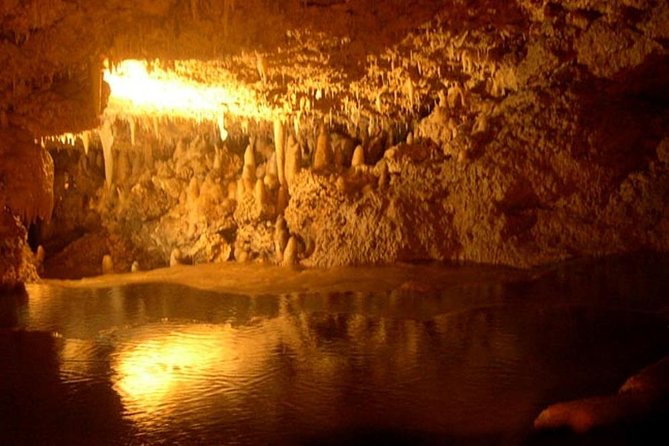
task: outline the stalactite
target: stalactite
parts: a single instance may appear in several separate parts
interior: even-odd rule
[[[91,102],[94,115],[99,116],[102,112],[103,105],[102,102],[102,95],[103,75],[99,59],[96,58],[88,64],[89,68]]]
[[[265,59],[263,55],[257,52],[256,53],[256,65],[259,76],[262,83],[265,84],[267,83],[267,65]]]
[[[273,124],[276,161],[277,172],[279,183],[284,186],[286,185],[285,172],[286,141],[285,136],[285,127],[281,119],[277,117],[274,120]]]
[[[113,148],[114,138],[111,121],[105,120],[99,131],[99,135],[103,149],[105,176],[107,186],[110,187],[113,183],[114,162],[112,148]]]
[[[134,118],[130,117],[128,119],[129,129],[130,127],[131,146],[135,147],[136,143],[136,122]]]
[[[85,131],[81,133],[80,138],[81,138],[85,154],[88,155],[90,146],[90,133],[89,131]]]

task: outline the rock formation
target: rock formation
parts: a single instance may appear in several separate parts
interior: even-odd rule
[[[578,433],[584,433],[593,429],[615,425],[635,423],[652,416],[665,413],[669,408],[669,357],[666,357],[642,370],[627,380],[615,395],[588,398],[566,402],[553,404],[541,412],[534,422],[536,430],[566,428]]]
[[[599,255],[643,249],[669,250],[669,4],[656,0],[454,1],[365,0],[308,2],[147,0],[138,2],[37,0],[0,4],[0,204],[3,215],[0,239],[9,254],[2,259],[1,284],[10,285],[33,278],[26,242],[45,245],[45,274],[63,276],[65,265],[80,269],[79,276],[98,273],[103,255],[112,254],[115,272],[129,271],[134,260],[145,269],[168,264],[175,248],[194,263],[239,260],[290,262],[319,266],[425,260],[481,262],[527,267],[581,255]],[[185,88],[190,94],[171,96],[163,88],[154,96],[149,83],[123,85],[121,76],[135,73],[143,83],[153,75]],[[287,241],[292,240],[291,259],[284,259]]]

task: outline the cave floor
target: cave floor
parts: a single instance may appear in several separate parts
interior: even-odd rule
[[[564,432],[535,433],[531,423],[544,406],[558,401],[612,393],[634,372],[669,353],[667,298],[669,287],[669,257],[652,254],[579,260],[528,271],[476,266],[414,265],[316,270],[289,269],[256,265],[198,265],[73,281],[47,281],[27,286],[25,292],[0,295],[0,444],[571,444],[666,444],[667,436],[655,438],[667,415],[621,428],[604,429],[582,436]]]

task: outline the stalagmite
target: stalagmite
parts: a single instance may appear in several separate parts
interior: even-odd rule
[[[232,200],[236,199],[237,188],[237,184],[239,184],[235,181],[230,181],[232,182],[228,183],[227,190],[227,197]]]
[[[218,115],[217,122],[219,132],[219,136],[221,141],[224,142],[227,140],[229,134],[225,127],[225,123],[224,114],[222,113]]]
[[[112,148],[113,147],[114,139],[111,122],[109,120],[105,120],[99,132],[100,139],[103,147],[104,164],[106,184],[109,188],[113,183],[114,164]]]
[[[276,165],[278,178],[280,185],[286,185],[285,174],[284,175],[285,169],[286,146],[285,131],[285,127],[281,119],[276,117],[273,124],[276,161]]]
[[[364,150],[362,146],[363,145],[358,145],[355,149],[353,155],[351,165],[355,168],[365,165],[365,157]]]
[[[169,265],[171,267],[173,267],[182,264],[183,260],[182,261],[183,257],[181,252],[179,248],[174,248],[171,252],[170,256]]]
[[[288,139],[284,172],[285,172],[286,181],[289,187],[293,184],[294,179],[301,169],[302,160],[301,155],[302,155],[300,145],[296,142],[294,137],[291,134]]]
[[[200,194],[200,186],[197,177],[192,177],[189,183],[189,185],[187,191],[187,198],[189,203],[192,203],[198,199]]]
[[[333,156],[331,146],[330,137],[323,123],[320,128],[320,132],[317,141],[313,162],[313,168],[315,171],[324,170],[333,164]]]
[[[246,149],[244,155],[244,166],[248,166],[249,167],[255,172],[256,166],[255,151],[253,145],[254,144],[249,144]]]
[[[114,272],[114,266],[113,261],[111,255],[107,255],[109,254],[103,256],[102,261],[102,274],[113,274]]]
[[[273,153],[268,160],[266,164],[266,169],[264,177],[264,182],[266,186],[269,190],[275,190],[279,185],[278,175],[276,163],[276,153]]]
[[[254,197],[256,205],[262,207],[267,203],[267,192],[263,180],[257,179],[254,190]]]
[[[35,256],[35,262],[37,267],[39,268],[43,263],[45,259],[45,251],[42,245],[39,245],[36,251]]]
[[[285,266],[289,266],[297,264],[297,242],[295,238],[291,236],[287,243],[286,247],[283,254],[282,264]]]
[[[277,261],[280,262],[283,260],[283,255],[289,239],[289,234],[286,222],[283,216],[279,215],[276,221],[274,235],[274,244]]]
[[[252,144],[249,144],[246,149],[244,156],[244,163],[242,175],[243,182],[244,180],[245,191],[249,192],[253,191],[255,185],[256,175],[256,167],[255,154],[254,149]]]
[[[277,178],[275,175],[271,174],[266,174],[263,179],[266,188],[271,191],[275,190],[279,187],[279,183]]]
[[[339,175],[335,183],[335,185],[337,189],[340,193],[345,193],[347,189],[347,184],[345,179],[343,175]]]
[[[289,196],[287,188],[283,186],[280,186],[278,191],[277,198],[277,213],[281,214],[287,208],[289,201]]]
[[[139,262],[134,260],[131,266],[131,272],[133,272],[133,273],[141,271]]]
[[[378,183],[377,185],[379,189],[383,189],[384,188],[389,184],[389,174],[388,167],[386,162],[382,162],[382,165],[380,174],[378,179]]]
[[[239,179],[236,183],[235,199],[238,203],[242,201],[246,191],[245,185],[243,179]]]
[[[237,247],[237,245],[234,250],[234,256],[238,263],[244,263],[248,261],[249,259],[249,252],[241,247]]]

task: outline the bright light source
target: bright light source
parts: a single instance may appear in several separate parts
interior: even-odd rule
[[[157,61],[126,60],[113,67],[107,67],[104,72],[104,78],[110,86],[111,93],[108,107],[104,114],[114,116],[164,116],[191,119],[199,121],[208,120],[220,123],[224,113],[243,118],[272,119],[272,109],[261,104],[255,91],[237,80],[229,71],[206,62],[190,61],[182,61],[174,62],[174,68],[167,69]]]

